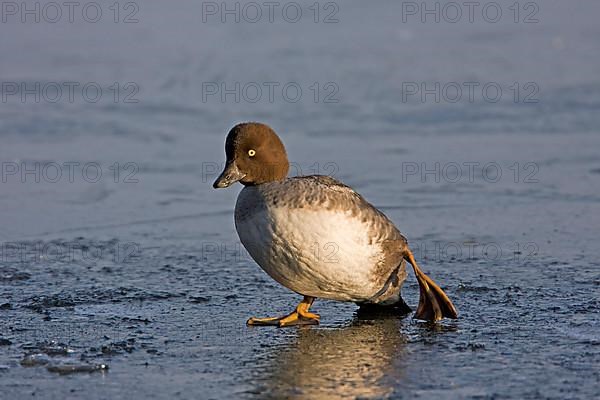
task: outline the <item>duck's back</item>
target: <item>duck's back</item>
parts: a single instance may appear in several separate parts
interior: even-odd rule
[[[338,300],[361,302],[393,302],[398,301],[400,286],[406,275],[403,258],[406,240],[388,218],[349,187],[330,177],[316,175],[294,178],[245,187],[240,193],[236,206],[235,217],[236,228],[243,244],[253,258],[270,276],[283,285],[303,295]]]

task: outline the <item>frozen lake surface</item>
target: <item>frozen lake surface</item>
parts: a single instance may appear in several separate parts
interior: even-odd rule
[[[407,16],[406,1],[320,3],[317,21],[314,7],[305,5],[300,21],[291,24],[276,8],[272,24],[265,13],[257,22],[221,20],[219,1],[215,15],[200,2],[144,2],[131,9],[121,2],[117,24],[107,4],[97,24],[75,16],[75,21],[20,23],[20,16],[7,15],[0,25],[0,80],[3,84],[0,111],[0,243],[0,398],[213,398],[441,398],[590,399],[600,395],[600,249],[597,238],[600,225],[600,28],[597,22],[600,2],[543,0],[530,9],[522,2],[516,24],[512,1],[499,1],[503,17],[495,24],[475,12],[473,24],[464,16],[457,22],[422,20],[419,13]],[[343,180],[384,211],[407,237],[423,269],[446,290],[459,311],[460,319],[430,326],[404,317],[359,314],[356,305],[317,300],[313,309],[323,317],[319,327],[280,329],[245,327],[246,318],[289,312],[299,299],[265,275],[239,245],[233,222],[233,210],[239,187],[216,191],[210,186],[223,162],[225,134],[235,123],[252,119],[270,124],[286,143],[294,174],[327,174]],[[410,273],[403,294],[413,309],[419,299],[417,282]]]

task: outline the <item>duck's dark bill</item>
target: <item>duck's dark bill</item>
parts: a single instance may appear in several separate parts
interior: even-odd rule
[[[225,168],[221,174],[216,180],[213,184],[213,188],[226,188],[230,186],[234,183],[244,178],[245,175],[240,172],[237,166],[234,162],[229,162],[225,167]]]

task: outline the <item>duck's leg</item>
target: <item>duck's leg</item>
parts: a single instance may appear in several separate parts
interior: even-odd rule
[[[298,325],[314,325],[319,324],[320,316],[308,311],[315,299],[314,297],[304,296],[303,300],[299,304],[294,311],[287,315],[281,317],[259,318],[252,317],[247,321],[247,325],[270,326],[278,326],[280,327]]]
[[[440,287],[419,268],[411,251],[407,248],[405,258],[412,266],[419,284],[420,292],[419,304],[414,318],[431,321],[438,321],[445,317],[454,319],[458,318],[456,309],[449,298]]]

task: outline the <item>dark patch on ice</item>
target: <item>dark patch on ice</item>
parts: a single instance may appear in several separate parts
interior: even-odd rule
[[[28,272],[19,271],[14,268],[6,267],[2,267],[0,270],[0,282],[23,281],[27,280],[31,278],[31,274],[27,273]]]
[[[65,307],[73,307],[75,304],[70,296],[64,296],[60,294],[45,296],[35,296],[30,299],[30,303],[27,305],[25,307],[40,313],[42,313],[50,308]]]
[[[86,361],[86,357],[82,354],[77,357],[76,351],[63,343],[52,341],[47,342],[28,343],[21,346],[27,352],[20,361],[20,365],[24,367],[31,367],[46,366],[46,369],[50,372],[61,374],[82,373],[88,373],[100,371],[107,371],[108,365],[104,363],[90,363]]]
[[[189,301],[191,303],[199,304],[201,303],[205,303],[210,301],[210,297],[204,296],[190,296]]]
[[[80,364],[67,363],[63,364],[53,364],[47,366],[47,371],[57,373],[62,375],[76,373],[86,373],[107,371],[109,367],[105,364]]]

